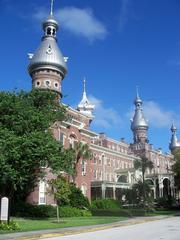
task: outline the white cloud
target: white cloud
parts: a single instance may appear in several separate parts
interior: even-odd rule
[[[145,118],[148,120],[150,128],[152,126],[158,128],[170,128],[171,125],[174,120],[176,126],[179,127],[180,127],[180,115],[179,115],[173,111],[164,109],[157,103],[153,101],[145,101],[143,104],[143,110]],[[134,114],[134,109],[132,112],[132,110],[128,113],[128,117],[131,116],[131,118]]]
[[[150,124],[156,127],[161,128],[166,127],[170,127],[174,118],[176,118],[174,112],[165,110],[161,108],[158,104],[153,101],[146,101],[148,102],[144,102],[144,106],[143,106],[145,117],[149,120]]]
[[[129,8],[130,0],[121,0],[121,9],[119,19],[119,26],[120,30],[122,30],[126,24],[128,20],[129,16]]]
[[[93,121],[94,126],[99,127],[106,129],[118,127],[119,128],[122,123],[122,122],[121,118],[119,114],[115,109],[111,108],[106,108],[103,104],[102,100],[98,99],[93,96],[89,96],[89,101],[96,106],[94,112],[95,118]]]
[[[94,16],[92,9],[89,8],[85,9],[78,8],[74,7],[65,7],[65,8],[55,11],[55,15],[57,19],[63,27],[65,29],[77,36],[83,37],[87,38],[91,43],[95,40],[104,40],[108,33],[105,25]],[[44,19],[47,15],[48,14],[46,10],[41,8],[35,13],[33,17],[38,20],[40,20]]]
[[[42,8],[38,8],[38,10],[37,10],[33,13],[32,18],[39,21],[43,21],[48,15],[48,12],[45,8],[41,7]]]

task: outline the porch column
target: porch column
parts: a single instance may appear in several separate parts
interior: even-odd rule
[[[113,199],[116,199],[116,187],[117,186],[113,185]]]
[[[159,197],[163,197],[163,184],[159,184]]]
[[[102,199],[105,199],[106,186],[103,182],[101,186],[102,194]]]

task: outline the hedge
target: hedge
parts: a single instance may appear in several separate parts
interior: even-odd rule
[[[118,200],[110,199],[100,199],[92,201],[91,208],[92,209],[120,209],[121,205],[119,201]]]
[[[126,217],[141,216],[145,216],[146,212],[145,210],[141,209],[127,209],[129,210],[125,209],[94,209],[91,211],[93,216],[119,216],[119,217],[121,216]]]
[[[14,204],[11,208],[11,216],[19,217],[32,218],[40,218],[38,219],[52,218],[56,217],[57,210],[56,207],[49,205],[33,205],[26,203],[17,203],[19,204]],[[91,216],[91,211],[79,209],[68,206],[63,206],[65,207],[59,207],[60,218],[61,217],[86,217]]]
[[[92,216],[91,212],[87,210],[84,210],[80,209],[67,206],[63,206],[65,207],[59,207],[59,211],[60,217],[88,217]]]
[[[20,202],[19,203],[13,204],[11,207],[11,213],[10,211],[11,216],[19,217],[36,218],[46,218],[55,217],[56,215],[56,208],[50,205],[32,205],[28,203]]]

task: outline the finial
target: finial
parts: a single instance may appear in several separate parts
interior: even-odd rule
[[[83,89],[85,90],[82,92],[86,93],[86,78],[84,77],[83,83],[84,87]]]
[[[142,100],[140,99],[138,90],[138,86],[136,86],[136,97],[134,101],[135,106],[138,108],[140,108],[142,104]]]
[[[139,86],[136,86],[136,97],[139,98]]]
[[[172,123],[171,130],[173,133],[176,133],[176,129],[177,130],[173,119]]]
[[[51,0],[51,8],[50,15],[53,15],[53,10],[54,4],[54,0]]]

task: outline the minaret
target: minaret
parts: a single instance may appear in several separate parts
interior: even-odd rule
[[[53,13],[53,5],[54,1],[51,0],[51,9],[50,14],[47,19],[43,22],[42,26],[44,31],[44,35],[42,38],[41,43],[39,47],[34,54],[29,54],[30,63],[28,69],[30,75],[32,79],[32,87],[40,89],[48,89],[57,92],[61,97],[61,82],[65,76],[67,72],[67,67],[63,56],[57,44],[57,39],[56,34],[59,27],[58,23],[55,19]]]
[[[94,105],[90,103],[87,97],[86,92],[86,80],[84,77],[83,84],[83,94],[82,99],[78,105],[77,108],[78,111],[83,114],[87,116],[92,120],[94,118],[93,113],[93,111],[95,107]]]
[[[148,125],[147,121],[144,116],[142,109],[142,101],[139,96],[138,91],[137,89],[137,92],[136,97],[134,101],[135,107],[135,113],[133,119],[131,121],[131,130],[133,131],[134,139],[134,143],[148,143],[148,135],[147,137],[148,131]]]
[[[174,122],[171,127],[172,137],[171,136],[171,141],[169,145],[169,150],[170,148],[171,152],[177,149],[180,149],[180,141],[178,141],[176,133],[177,132],[177,128],[175,127]]]

